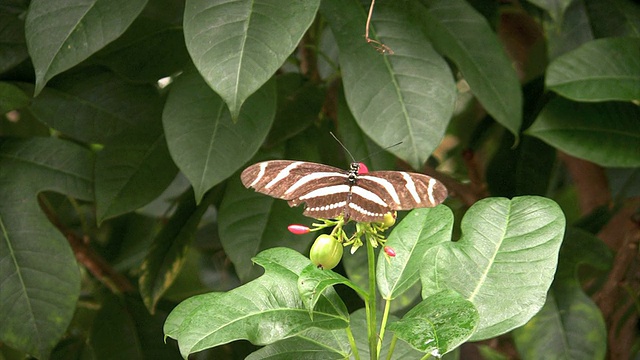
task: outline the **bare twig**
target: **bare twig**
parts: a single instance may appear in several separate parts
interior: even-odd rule
[[[373,46],[376,50],[382,54],[386,54],[393,55],[393,50],[386,45],[369,37],[370,26],[373,10],[375,4],[375,0],[372,0],[368,14],[365,30],[365,38],[367,42]]]
[[[110,264],[90,247],[88,237],[83,237],[79,236],[63,224],[57,216],[41,197],[40,201],[43,206],[41,206],[45,214],[50,221],[67,239],[71,247],[78,262],[82,264],[92,275],[115,293],[131,292],[135,290],[134,286],[131,284],[127,278],[112,268]]]

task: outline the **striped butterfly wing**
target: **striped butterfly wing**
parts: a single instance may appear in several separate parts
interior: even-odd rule
[[[374,193],[388,205],[391,210],[408,210],[416,208],[430,207],[434,207],[443,202],[448,197],[448,191],[444,185],[432,177],[422,174],[398,171],[376,171],[358,176],[357,182],[356,186],[360,187]]]
[[[308,162],[280,160],[274,160],[254,164],[244,170],[241,175],[241,179],[245,187],[252,187],[258,192],[288,201],[290,206],[296,206],[302,203],[307,203],[303,214],[315,218],[335,218],[343,213],[343,209],[349,192],[348,173],[341,169],[326,165]]]

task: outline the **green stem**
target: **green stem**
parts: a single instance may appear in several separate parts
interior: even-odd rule
[[[376,285],[375,262],[375,255],[373,246],[370,240],[366,239],[367,246],[368,264],[369,287],[368,300],[368,337],[370,352],[370,356],[371,360],[378,360],[378,355],[377,342],[378,338],[377,333],[376,308]]]
[[[389,347],[389,349],[387,353],[387,360],[391,360],[391,358],[397,342],[397,337],[394,335],[392,338],[391,343]]]
[[[360,359],[356,343],[350,326],[349,325],[346,329],[347,334],[348,338],[355,360],[360,360]]]
[[[385,306],[383,316],[381,323],[381,325],[378,343],[378,356],[379,358],[379,354],[382,347],[382,343],[385,332],[386,326],[386,324],[388,320],[388,316],[390,311],[390,307],[391,301],[389,300],[385,300]]]

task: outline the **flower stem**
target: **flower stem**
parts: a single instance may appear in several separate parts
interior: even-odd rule
[[[382,347],[382,343],[385,332],[386,326],[386,324],[388,320],[388,316],[390,311],[390,307],[391,301],[389,300],[385,300],[385,306],[382,320],[381,322],[380,333],[378,337],[378,356],[379,358],[379,353]]]
[[[377,332],[376,309],[376,284],[375,261],[375,255],[373,245],[370,241],[366,241],[367,245],[368,265],[369,286],[368,297],[368,317],[368,337],[370,352],[370,356],[371,360],[378,360],[378,339]]]
[[[346,329],[347,334],[349,341],[355,360],[360,360],[360,359],[356,343],[350,326],[349,325]]]

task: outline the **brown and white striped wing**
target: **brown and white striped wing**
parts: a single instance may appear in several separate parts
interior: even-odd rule
[[[391,210],[409,210],[415,208],[434,207],[443,202],[447,197],[448,193],[446,187],[441,183],[432,177],[422,174],[397,171],[377,171],[364,174],[359,176],[356,185],[376,194],[388,205]]]
[[[306,202],[306,207],[303,213],[308,216],[315,218],[335,218],[343,213],[349,191],[348,176],[346,172],[340,169],[326,165],[308,162],[279,160],[273,160],[255,164],[245,169],[241,175],[241,179],[245,187],[252,187],[257,191],[277,198],[288,200],[289,206],[296,206]]]

